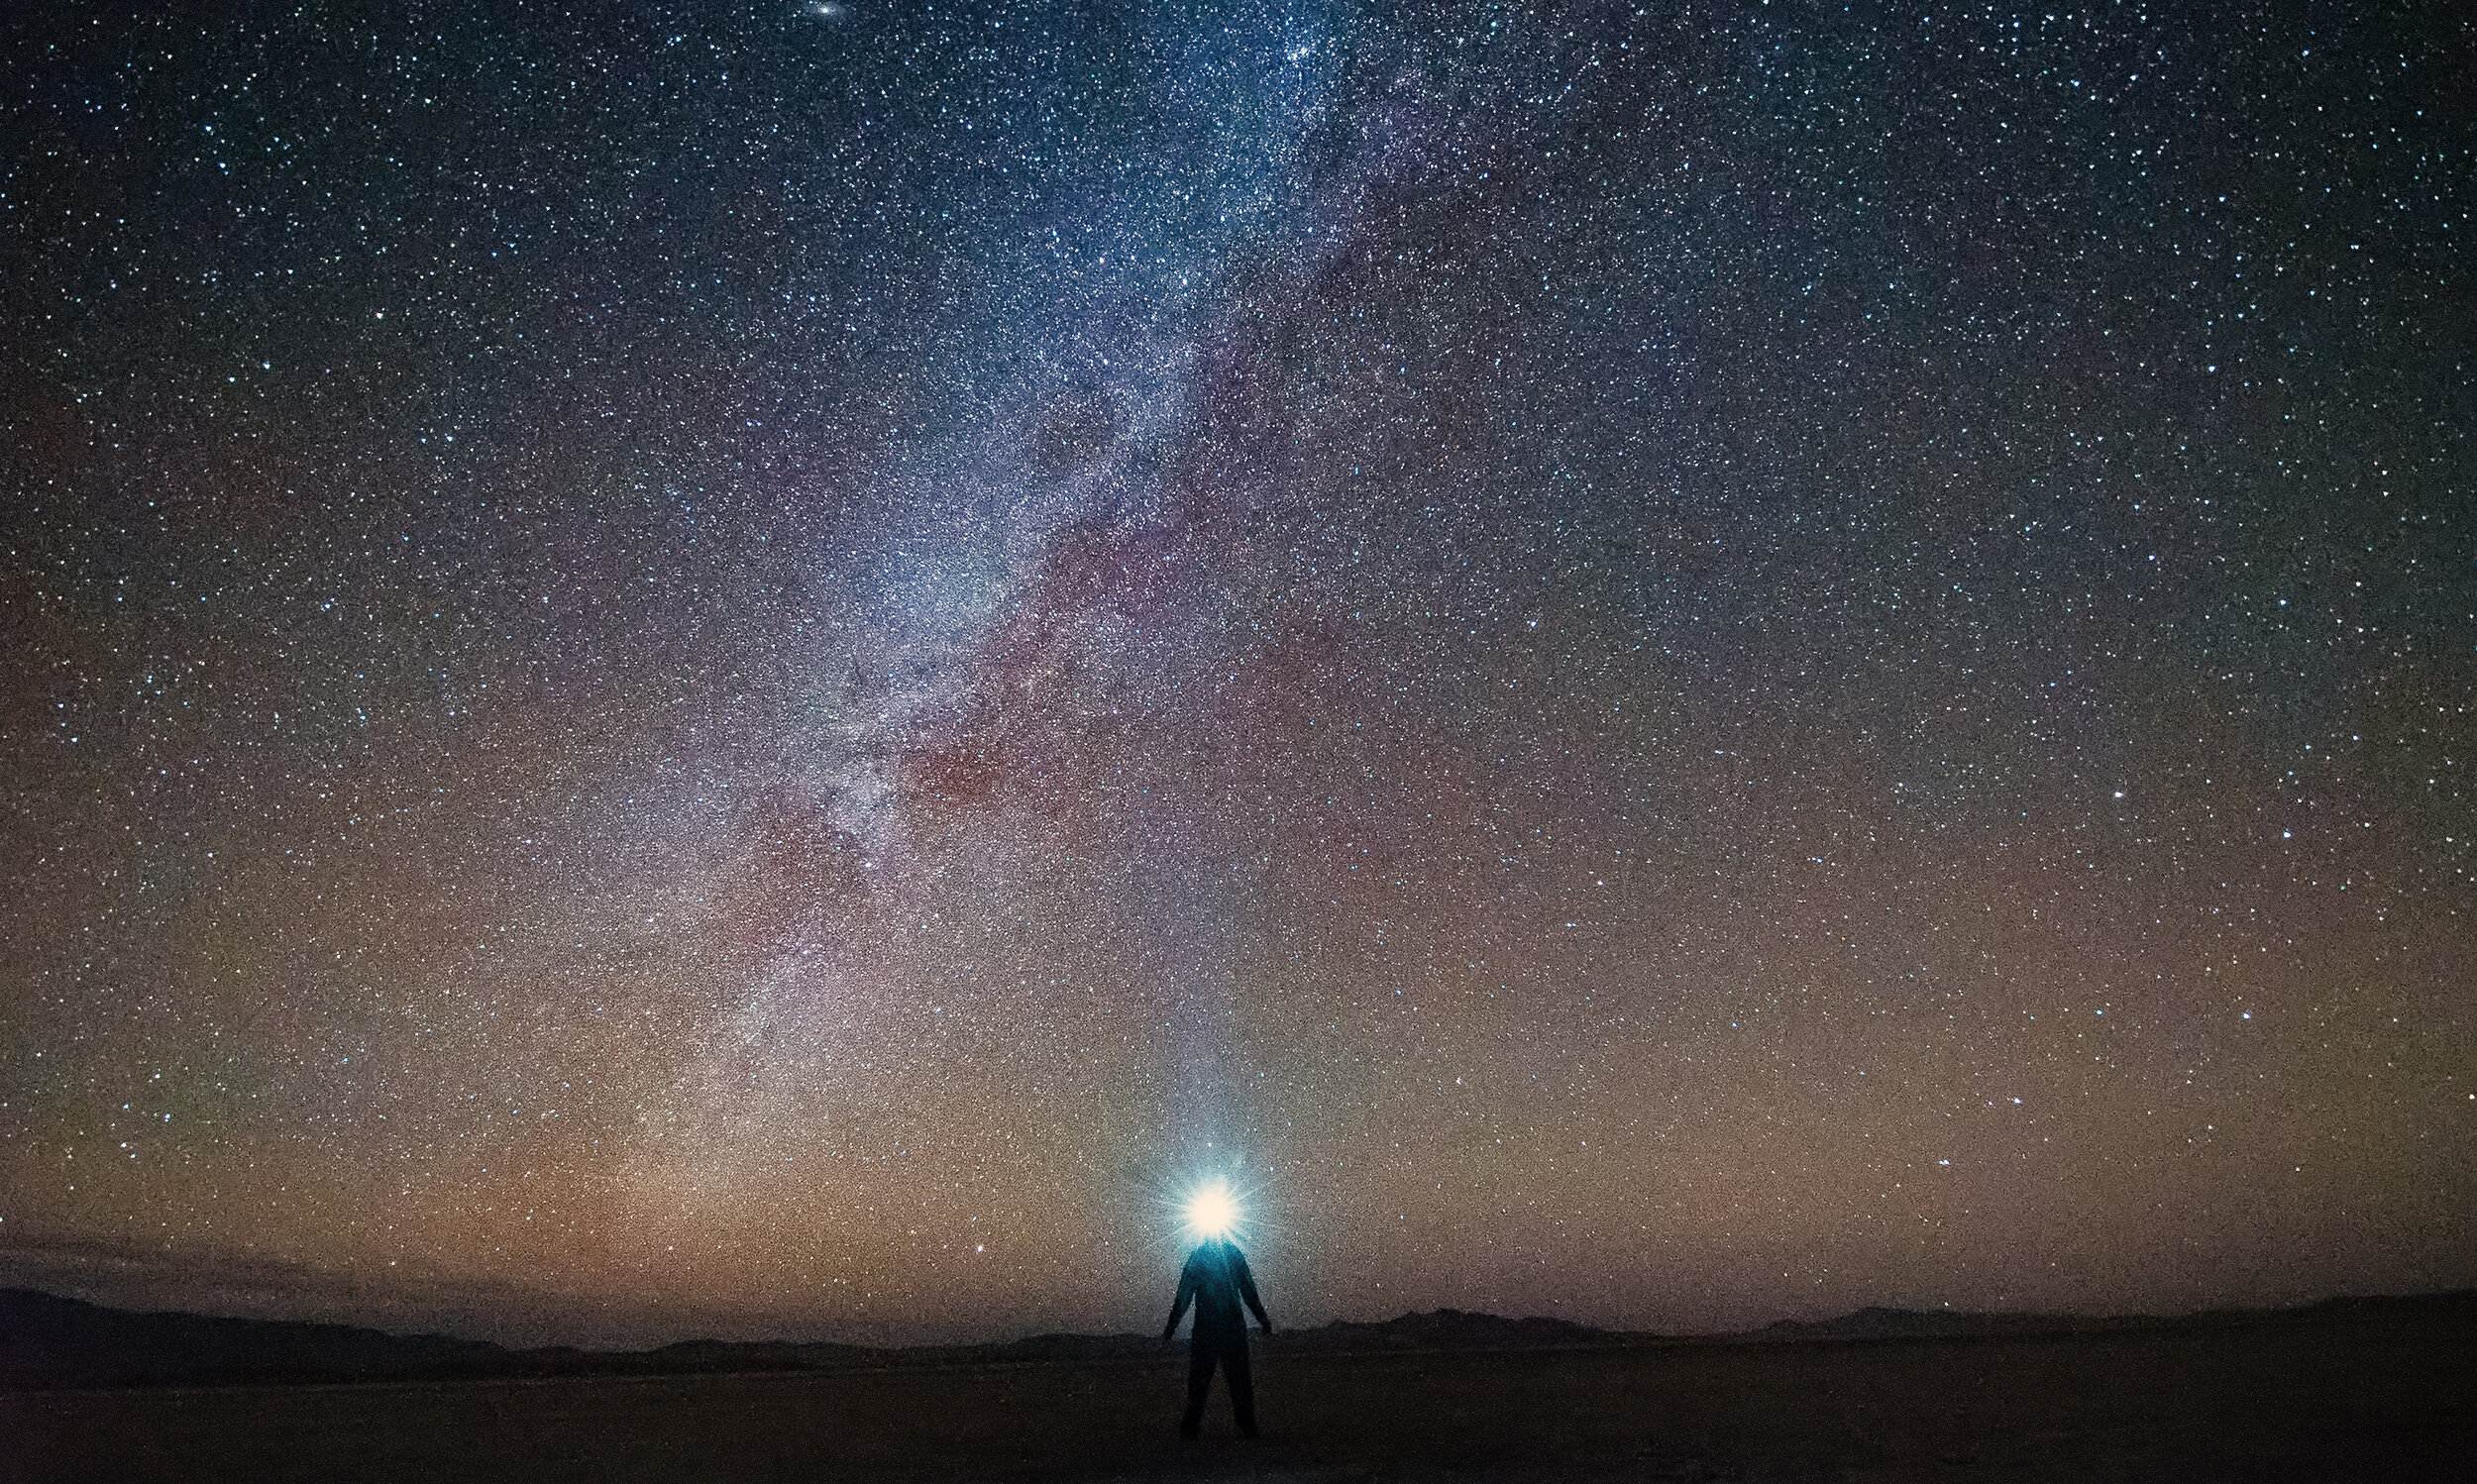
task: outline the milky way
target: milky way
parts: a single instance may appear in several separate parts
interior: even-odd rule
[[[472,5],[11,14],[0,201],[6,616],[0,1278],[119,1302],[613,1343],[696,1333],[914,1338],[1146,1326],[1175,1282],[1182,1183],[1220,1174],[1250,1194],[1252,1267],[1285,1324],[1448,1306],[1668,1329],[1726,1327],[1869,1305],[2129,1312],[2477,1284],[2477,1034],[2472,1031],[2472,344],[2470,27],[2303,6],[1372,8],[783,5],[542,14]]]

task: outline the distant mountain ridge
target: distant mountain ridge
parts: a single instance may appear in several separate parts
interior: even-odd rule
[[[921,1365],[1137,1360],[1164,1353],[1156,1335],[1044,1334],[999,1343],[893,1348],[851,1344],[688,1340],[644,1351],[602,1352],[564,1346],[526,1349],[437,1335],[397,1335],[360,1326],[123,1311],[26,1289],[0,1290],[0,1390],[184,1385],[340,1383],[846,1369]],[[2171,1319],[2100,1319],[1867,1309],[1827,1322],[1783,1322],[1741,1335],[1673,1337],[1606,1330],[1553,1318],[1516,1318],[1445,1309],[1374,1323],[1342,1322],[1280,1333],[1282,1352],[1330,1355],[1978,1338],[2106,1332],[2131,1328],[2412,1320],[2465,1325],[2477,1320],[2477,1292],[2423,1297],[2335,1300],[2296,1310],[2221,1312]]]
[[[1872,1307],[1824,1321],[1782,1321],[1733,1338],[1746,1342],[1841,1342],[1874,1340],[1993,1338],[2104,1333],[2171,1327],[2207,1329],[2268,1324],[2330,1324],[2411,1316],[2467,1323],[2477,1322],[2477,1290],[2433,1295],[2335,1299],[2285,1309],[2208,1311],[2174,1317],[2138,1316],[2082,1317],[2039,1314],[1991,1314],[1945,1311],[1916,1311]]]

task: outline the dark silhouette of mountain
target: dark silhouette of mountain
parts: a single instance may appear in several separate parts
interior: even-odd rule
[[[33,1291],[0,1289],[0,1390],[236,1383],[325,1383],[814,1368],[874,1359],[886,1353],[852,1345],[688,1341],[643,1352],[598,1352],[563,1346],[518,1350],[487,1342],[428,1334],[406,1336],[342,1325],[232,1319],[177,1313],[132,1313]]]
[[[2052,1332],[2060,1328],[2111,1323],[2038,1315],[1988,1315],[1942,1311],[1915,1311],[1871,1307],[1837,1318],[1813,1322],[1782,1321],[1743,1336],[1754,1341],[1852,1340],[1903,1338],[1957,1338],[1983,1335]]]
[[[335,1383],[601,1375],[685,1374],[1057,1361],[1090,1363],[1157,1358],[1164,1349],[1155,1335],[1043,1334],[1001,1343],[891,1348],[831,1343],[685,1341],[646,1351],[610,1352],[555,1347],[524,1350],[438,1335],[396,1335],[359,1326],[121,1311],[29,1290],[0,1290],[0,1390],[258,1383]],[[2405,1298],[2342,1299],[2292,1310],[2218,1312],[2169,1319],[1959,1314],[1872,1308],[1826,1322],[1786,1322],[1739,1336],[1670,1337],[1612,1331],[1549,1318],[1517,1319],[1447,1309],[1375,1323],[1335,1322],[1314,1328],[1280,1331],[1275,1352],[1331,1355],[1980,1338],[2173,1328],[2419,1324],[2464,1326],[2477,1322],[2477,1292]]]
[[[434,1335],[400,1336],[356,1326],[120,1311],[27,1290],[0,1290],[0,1388],[153,1385],[221,1381],[346,1381],[483,1375],[503,1369],[512,1354],[498,1345]]]
[[[1780,1322],[1736,1338],[1749,1342],[1840,1342],[1900,1339],[1958,1339],[2113,1332],[2167,1328],[2218,1329],[2265,1325],[2338,1325],[2403,1321],[2477,1323],[2477,1290],[2434,1295],[2336,1299],[2289,1309],[2212,1311],[2174,1317],[2140,1316],[2085,1317],[2032,1314],[1986,1314],[1945,1311],[1914,1311],[1873,1307],[1820,1322]]]
[[[1635,1342],[1645,1338],[1550,1318],[1508,1319],[1491,1314],[1443,1309],[1423,1314],[1409,1314],[1381,1323],[1333,1322],[1313,1329],[1289,1331],[1289,1347],[1341,1351],[1556,1348]]]
[[[1157,1336],[1118,1334],[1047,1333],[1010,1341],[981,1345],[927,1348],[904,1353],[954,1361],[1028,1362],[1035,1361],[1103,1361],[1135,1358],[1157,1354],[1162,1349]]]

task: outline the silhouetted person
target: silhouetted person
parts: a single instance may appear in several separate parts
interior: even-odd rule
[[[1246,1437],[1256,1435],[1250,1368],[1242,1305],[1251,1311],[1267,1335],[1273,1333],[1242,1252],[1226,1238],[1212,1238],[1198,1245],[1186,1260],[1163,1336],[1165,1344],[1172,1338],[1191,1299],[1196,1309],[1192,1327],[1188,1403],[1179,1428],[1183,1436],[1197,1436],[1216,1365],[1225,1373],[1238,1431]]]

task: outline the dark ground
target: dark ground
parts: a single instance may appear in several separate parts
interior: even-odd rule
[[[2455,1310],[2413,1323],[2392,1315],[2309,1324],[2164,1328],[2056,1336],[1664,1345],[1528,1353],[1288,1354],[1279,1339],[1256,1345],[1263,1439],[1238,1440],[1219,1390],[1201,1443],[1173,1435],[1184,1373],[1179,1353],[1141,1362],[1069,1360],[805,1373],[0,1393],[0,1477],[9,1480],[683,1480],[1429,1479],[2441,1479],[2477,1457],[2477,1369]]]

